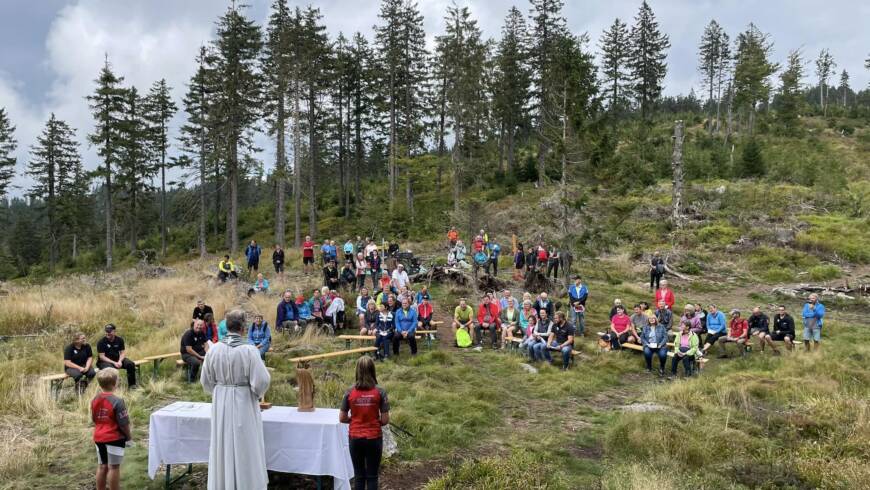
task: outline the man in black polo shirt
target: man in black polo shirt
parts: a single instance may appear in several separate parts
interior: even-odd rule
[[[212,307],[208,305],[206,305],[202,299],[199,299],[193,311],[192,319],[204,319],[205,315],[210,313],[214,315]]]
[[[128,384],[128,389],[133,389],[136,385],[136,368],[135,363],[126,357],[124,339],[115,334],[116,327],[112,324],[107,324],[105,328],[106,335],[97,343],[97,348],[99,359],[96,367],[101,369],[111,367],[118,369],[125,369],[127,372]]]
[[[548,340],[549,350],[557,351],[561,353],[563,363],[562,370],[567,370],[572,356],[573,347],[575,332],[575,327],[568,322],[564,312],[559,311],[554,314],[556,319],[553,324],[553,328]],[[547,354],[548,359],[550,354]]]
[[[188,365],[189,371],[189,382],[196,379],[199,373],[199,369],[203,362],[207,351],[207,338],[204,329],[204,320],[193,320],[191,323],[191,328],[184,333],[181,339],[181,355],[184,362]]]
[[[76,388],[79,393],[83,393],[87,387],[89,382],[95,375],[95,371],[93,367],[93,353],[90,345],[86,341],[86,336],[82,333],[76,333],[73,337],[72,342],[64,350],[64,363],[65,373],[74,379]]]

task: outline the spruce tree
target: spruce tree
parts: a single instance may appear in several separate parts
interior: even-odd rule
[[[660,31],[654,14],[648,3],[644,0],[635,19],[635,23],[631,30],[630,37],[630,59],[629,64],[631,71],[633,83],[633,92],[643,121],[649,121],[652,115],[655,104],[661,95],[663,88],[663,82],[668,69],[665,61],[670,44],[668,36]]]
[[[850,84],[850,77],[847,71],[843,69],[840,75],[839,88],[842,94],[842,106],[845,108],[847,105],[847,94],[851,91]]]
[[[788,132],[794,132],[798,127],[798,118],[802,101],[802,94],[801,81],[803,77],[803,62],[799,51],[791,51],[788,56],[786,68],[780,76],[781,83],[778,101],[779,105],[777,113],[780,122]]]
[[[113,199],[113,178],[121,157],[121,138],[126,91],[121,85],[123,78],[115,75],[106,59],[98,77],[95,81],[97,88],[94,93],[87,97],[95,123],[94,132],[88,135],[89,142],[98,148],[98,154],[103,160],[102,166],[97,170],[96,174],[104,179],[103,189],[104,195],[104,210],[106,221],[106,269],[111,271],[113,264],[114,232]]]
[[[171,96],[171,88],[167,84],[165,79],[161,79],[153,84],[143,102],[143,117],[147,126],[147,136],[148,149],[152,157],[156,160],[160,175],[160,218],[161,256],[165,256],[167,247],[167,217],[166,188],[167,152],[170,146],[169,124],[178,109]]]
[[[748,118],[749,133],[753,134],[756,114],[760,103],[766,103],[770,96],[771,86],[770,77],[778,70],[778,66],[769,60],[773,45],[769,40],[768,34],[762,33],[754,24],[750,24],[745,32],[739,34],[736,41],[737,45],[736,60],[734,71],[734,97],[733,102]]]
[[[75,228],[75,198],[81,197],[81,161],[75,136],[75,131],[65,122],[59,119],[52,113],[36,143],[31,149],[27,172],[35,181],[28,194],[41,201],[49,242],[49,271],[53,272],[59,257],[58,244],[63,234]]]
[[[244,16],[238,7],[232,5],[217,23],[217,38],[213,43],[215,53],[214,66],[217,93],[212,113],[223,146],[227,186],[227,245],[231,253],[235,254],[239,247],[238,227],[239,181],[246,173],[245,163],[249,161],[246,156],[255,150],[250,133],[260,117],[261,107],[261,78],[257,68],[257,62],[262,46],[260,27],[252,20]]]
[[[766,172],[766,164],[764,160],[761,145],[755,137],[750,137],[743,149],[741,159],[740,176],[746,178],[752,178],[763,177]]]
[[[14,175],[14,171],[17,160],[13,154],[17,147],[17,142],[14,136],[15,126],[12,125],[5,108],[0,108],[0,200],[6,195],[9,185]]]
[[[513,171],[515,165],[516,147],[516,140],[520,131],[527,131],[529,125],[528,114],[530,98],[531,74],[529,63],[529,47],[528,30],[523,14],[515,7],[511,7],[502,28],[502,37],[498,44],[495,59],[496,72],[492,84],[494,110],[500,130],[501,149],[500,154],[507,154],[507,171]],[[503,158],[499,158],[499,168]]]
[[[375,93],[375,68],[374,55],[368,41],[361,33],[356,32],[350,47],[350,63],[347,75],[348,79],[350,104],[348,111],[350,120],[351,146],[354,195],[355,203],[359,204],[361,197],[361,177],[367,150],[373,137]]]
[[[718,94],[714,99],[714,91],[719,81],[723,56],[727,56],[728,52],[727,47],[723,49],[723,43],[727,46],[728,42],[727,36],[721,27],[715,20],[711,20],[704,30],[699,47],[699,62],[698,69],[702,76],[702,80],[707,89],[707,99],[708,127],[711,133],[714,126],[712,122],[712,109],[714,100],[718,101]]]
[[[823,49],[819,55],[815,62],[819,90],[820,104],[824,116],[827,116],[828,100],[828,95],[829,91],[828,80],[833,74],[833,69],[837,66],[833,58],[828,49]]]
[[[599,42],[599,47],[601,54],[601,78],[608,101],[608,110],[613,113],[618,113],[628,108],[628,97],[630,93],[630,76],[628,70],[628,66],[630,59],[630,39],[627,24],[616,18],[609,28],[602,35]]]
[[[143,99],[134,86],[124,92],[124,112],[120,134],[120,157],[118,163],[116,183],[120,192],[120,201],[126,220],[129,235],[131,252],[136,253],[141,224],[143,220],[142,209],[145,199],[153,190],[151,183],[160,166],[154,162],[148,146],[149,137],[143,110]]]

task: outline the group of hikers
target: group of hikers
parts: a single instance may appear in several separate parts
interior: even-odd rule
[[[487,275],[498,276],[499,259],[501,255],[501,245],[495,240],[490,238],[488,233],[483,228],[474,236],[471,242],[471,249],[470,253],[455,227],[451,227],[447,234],[447,266],[478,270],[483,269]],[[570,260],[570,252],[561,250],[555,246],[547,246],[544,241],[538,241],[537,245],[531,245],[527,247],[523,244],[512,239],[514,272],[511,279],[521,280],[531,271],[539,271],[546,277],[558,278],[559,270],[561,266],[565,275],[569,273],[567,264]]]

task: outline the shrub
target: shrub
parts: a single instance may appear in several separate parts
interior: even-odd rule
[[[806,220],[812,226],[807,230],[798,234],[796,238],[797,245],[806,250],[834,255],[856,263],[870,263],[870,250],[865,246],[870,238],[870,227],[865,220],[850,218],[841,215],[829,214],[823,216],[819,215],[803,216],[802,219]]]
[[[761,146],[756,138],[751,138],[744,147],[742,152],[739,171],[740,171],[740,176],[749,178],[756,177],[763,177],[766,173],[766,165],[763,156]]]
[[[837,278],[841,276],[841,269],[835,265],[820,265],[810,268],[809,273],[810,280],[818,281],[823,281]]]
[[[733,243],[740,235],[739,229],[726,224],[715,224],[706,226],[697,231],[696,237],[699,243],[715,247],[721,247]]]

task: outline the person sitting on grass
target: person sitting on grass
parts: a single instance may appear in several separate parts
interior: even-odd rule
[[[388,425],[390,420],[390,408],[386,391],[378,386],[374,364],[370,357],[364,356],[357,361],[355,384],[347,392],[342,400],[339,413],[339,422],[349,424],[349,448],[354,474],[354,483],[357,490],[366,488],[373,490],[378,489],[379,470],[383,448],[382,427]]]
[[[311,310],[311,315],[314,320],[318,325],[322,325],[324,321],[324,313],[326,309],[325,301],[321,294],[320,290],[316,289],[313,291],[313,295],[309,302]]]
[[[260,354],[261,359],[265,361],[266,353],[269,351],[271,343],[271,335],[268,323],[264,320],[262,315],[258,314],[254,316],[254,321],[251,325],[248,331],[248,342],[255,347],[256,347]]]
[[[356,275],[356,288],[361,291],[365,285],[365,281],[366,277],[369,272],[369,265],[362,251],[359,251],[356,255],[354,262],[354,271]]]
[[[725,344],[733,342],[737,345],[741,356],[745,356],[749,336],[748,323],[745,319],[741,317],[741,312],[735,309],[730,312],[731,318],[728,335],[720,339],[720,346],[721,354],[718,358],[728,358],[725,348]]]
[[[188,383],[198,379],[199,370],[203,362],[208,349],[208,340],[204,330],[205,326],[203,320],[193,320],[189,329],[181,336],[180,350],[181,356],[189,371]]]
[[[667,358],[667,329],[658,323],[656,319],[651,319],[647,325],[643,326],[640,337],[642,343],[647,372],[652,374],[652,359],[655,354],[659,359],[659,375],[663,377]]]
[[[284,291],[282,299],[277,305],[276,322],[276,327],[279,333],[285,331],[292,333],[300,331],[299,319],[300,321],[300,314],[297,303],[294,299],[292,293],[289,289]]]
[[[769,327],[769,318],[761,311],[760,307],[754,307],[751,314],[748,319],[749,333],[749,341],[753,337],[757,337],[761,353],[764,352],[767,340],[770,336]],[[771,341],[770,344],[775,354],[778,354]]]
[[[552,363],[550,356],[550,351],[560,352],[562,357],[562,370],[564,371],[568,369],[572,355],[575,332],[574,326],[567,321],[565,313],[557,310],[550,335],[548,337],[548,347],[544,352],[548,362]]]
[[[520,311],[514,305],[514,301],[509,301],[506,308],[500,310],[499,317],[499,321],[501,325],[503,334],[502,339],[501,348],[504,349],[505,345],[510,345],[515,338],[522,340],[524,336],[524,331],[519,323]]]
[[[253,284],[252,284],[247,293],[249,297],[256,293],[268,293],[269,289],[269,280],[265,279],[262,273],[258,273],[257,278]]]
[[[338,289],[340,286],[340,279],[339,272],[337,268],[334,260],[329,260],[323,270],[324,283],[324,287],[331,289]]]
[[[723,312],[719,311],[715,304],[708,305],[709,311],[706,318],[706,338],[702,348],[698,353],[698,357],[704,357],[712,345],[714,345],[718,339],[727,336],[727,327],[726,318]]]
[[[377,306],[377,313],[375,338],[376,356],[380,361],[389,358],[393,337],[395,334],[395,324],[392,312],[388,310],[384,304]]]
[[[120,490],[120,467],[123,461],[126,443],[132,439],[131,426],[125,402],[114,394],[118,384],[118,372],[114,367],[103,368],[96,377],[102,391],[95,396],[90,405],[91,419],[94,424],[93,440],[96,447],[98,458],[98,466],[96,472],[96,489]]]
[[[536,324],[532,334],[532,340],[529,347],[530,358],[532,362],[543,361],[550,355],[547,351],[549,338],[553,330],[553,325],[546,310],[539,310]]]
[[[780,305],[774,319],[773,332],[767,338],[776,354],[778,351],[772,341],[781,341],[785,342],[787,349],[791,351],[794,347],[795,331],[795,326],[793,318],[786,312],[785,306]]]
[[[805,303],[802,312],[802,317],[804,330],[803,333],[803,341],[806,351],[810,352],[810,341],[812,341],[814,349],[818,349],[820,344],[821,335],[821,331],[825,314],[825,308],[823,304],[818,301],[818,295],[814,293],[809,295],[807,303]]]
[[[236,279],[238,278],[238,274],[235,268],[235,266],[229,255],[225,255],[222,261],[219,262],[218,267],[218,279],[223,283],[225,283],[229,277]]]
[[[498,305],[492,301],[490,296],[486,295],[479,306],[477,316],[477,323],[475,326],[475,330],[477,345],[482,347],[483,339],[483,329],[490,333],[491,345],[493,349],[498,349],[498,335],[500,330],[499,311]]]
[[[541,292],[538,298],[535,302],[533,306],[536,311],[544,310],[548,313],[548,318],[552,319],[554,315],[554,307],[553,302],[549,300],[547,292]]]
[[[656,310],[655,314],[658,324],[662,325],[666,330],[670,330],[673,325],[673,314],[672,309],[668,307],[664,301],[659,301],[657,310]]]
[[[328,325],[330,330],[330,335],[334,334],[336,331],[344,328],[345,316],[345,306],[344,301],[334,290],[330,292],[334,296],[330,302],[328,307],[324,315],[324,324]]]
[[[682,320],[680,326],[680,331],[674,340],[674,353],[671,364],[671,372],[674,377],[677,373],[678,364],[682,362],[684,370],[685,376],[691,376],[693,372],[695,357],[698,351],[699,341],[697,334],[691,331],[691,323]]]
[[[84,393],[90,381],[95,375],[93,353],[91,346],[87,342],[84,333],[75,333],[72,338],[72,343],[65,347],[63,356],[65,373],[74,380],[76,392],[80,394]]]
[[[417,325],[420,330],[430,330],[434,310],[428,296],[428,295],[422,297],[422,302],[417,305],[417,309],[418,321]]]
[[[299,294],[295,299],[295,302],[298,313],[298,324],[300,328],[305,326],[306,324],[314,319],[313,315],[312,315],[310,303],[306,301],[303,295]]]
[[[404,340],[409,344],[411,355],[414,356],[417,352],[417,348],[415,336],[418,318],[417,311],[410,307],[410,299],[406,298],[402,302],[401,308],[396,311],[394,315],[394,319],[396,328],[392,343],[393,345],[393,354],[398,357],[399,353],[400,343]]]
[[[218,326],[216,322],[212,313],[209,313],[204,316],[203,320],[204,324],[204,331],[206,335],[207,341],[214,343],[218,342]]]
[[[353,266],[352,261],[346,261],[344,266],[341,271],[340,276],[340,282],[341,286],[351,291],[355,291],[356,287],[357,279],[356,272]]]
[[[620,348],[621,344],[628,342],[640,343],[637,334],[634,330],[631,323],[631,318],[625,314],[624,308],[621,304],[616,306],[617,310],[616,313],[611,320],[610,331],[603,336],[602,339],[610,342],[611,348],[615,350]]]

